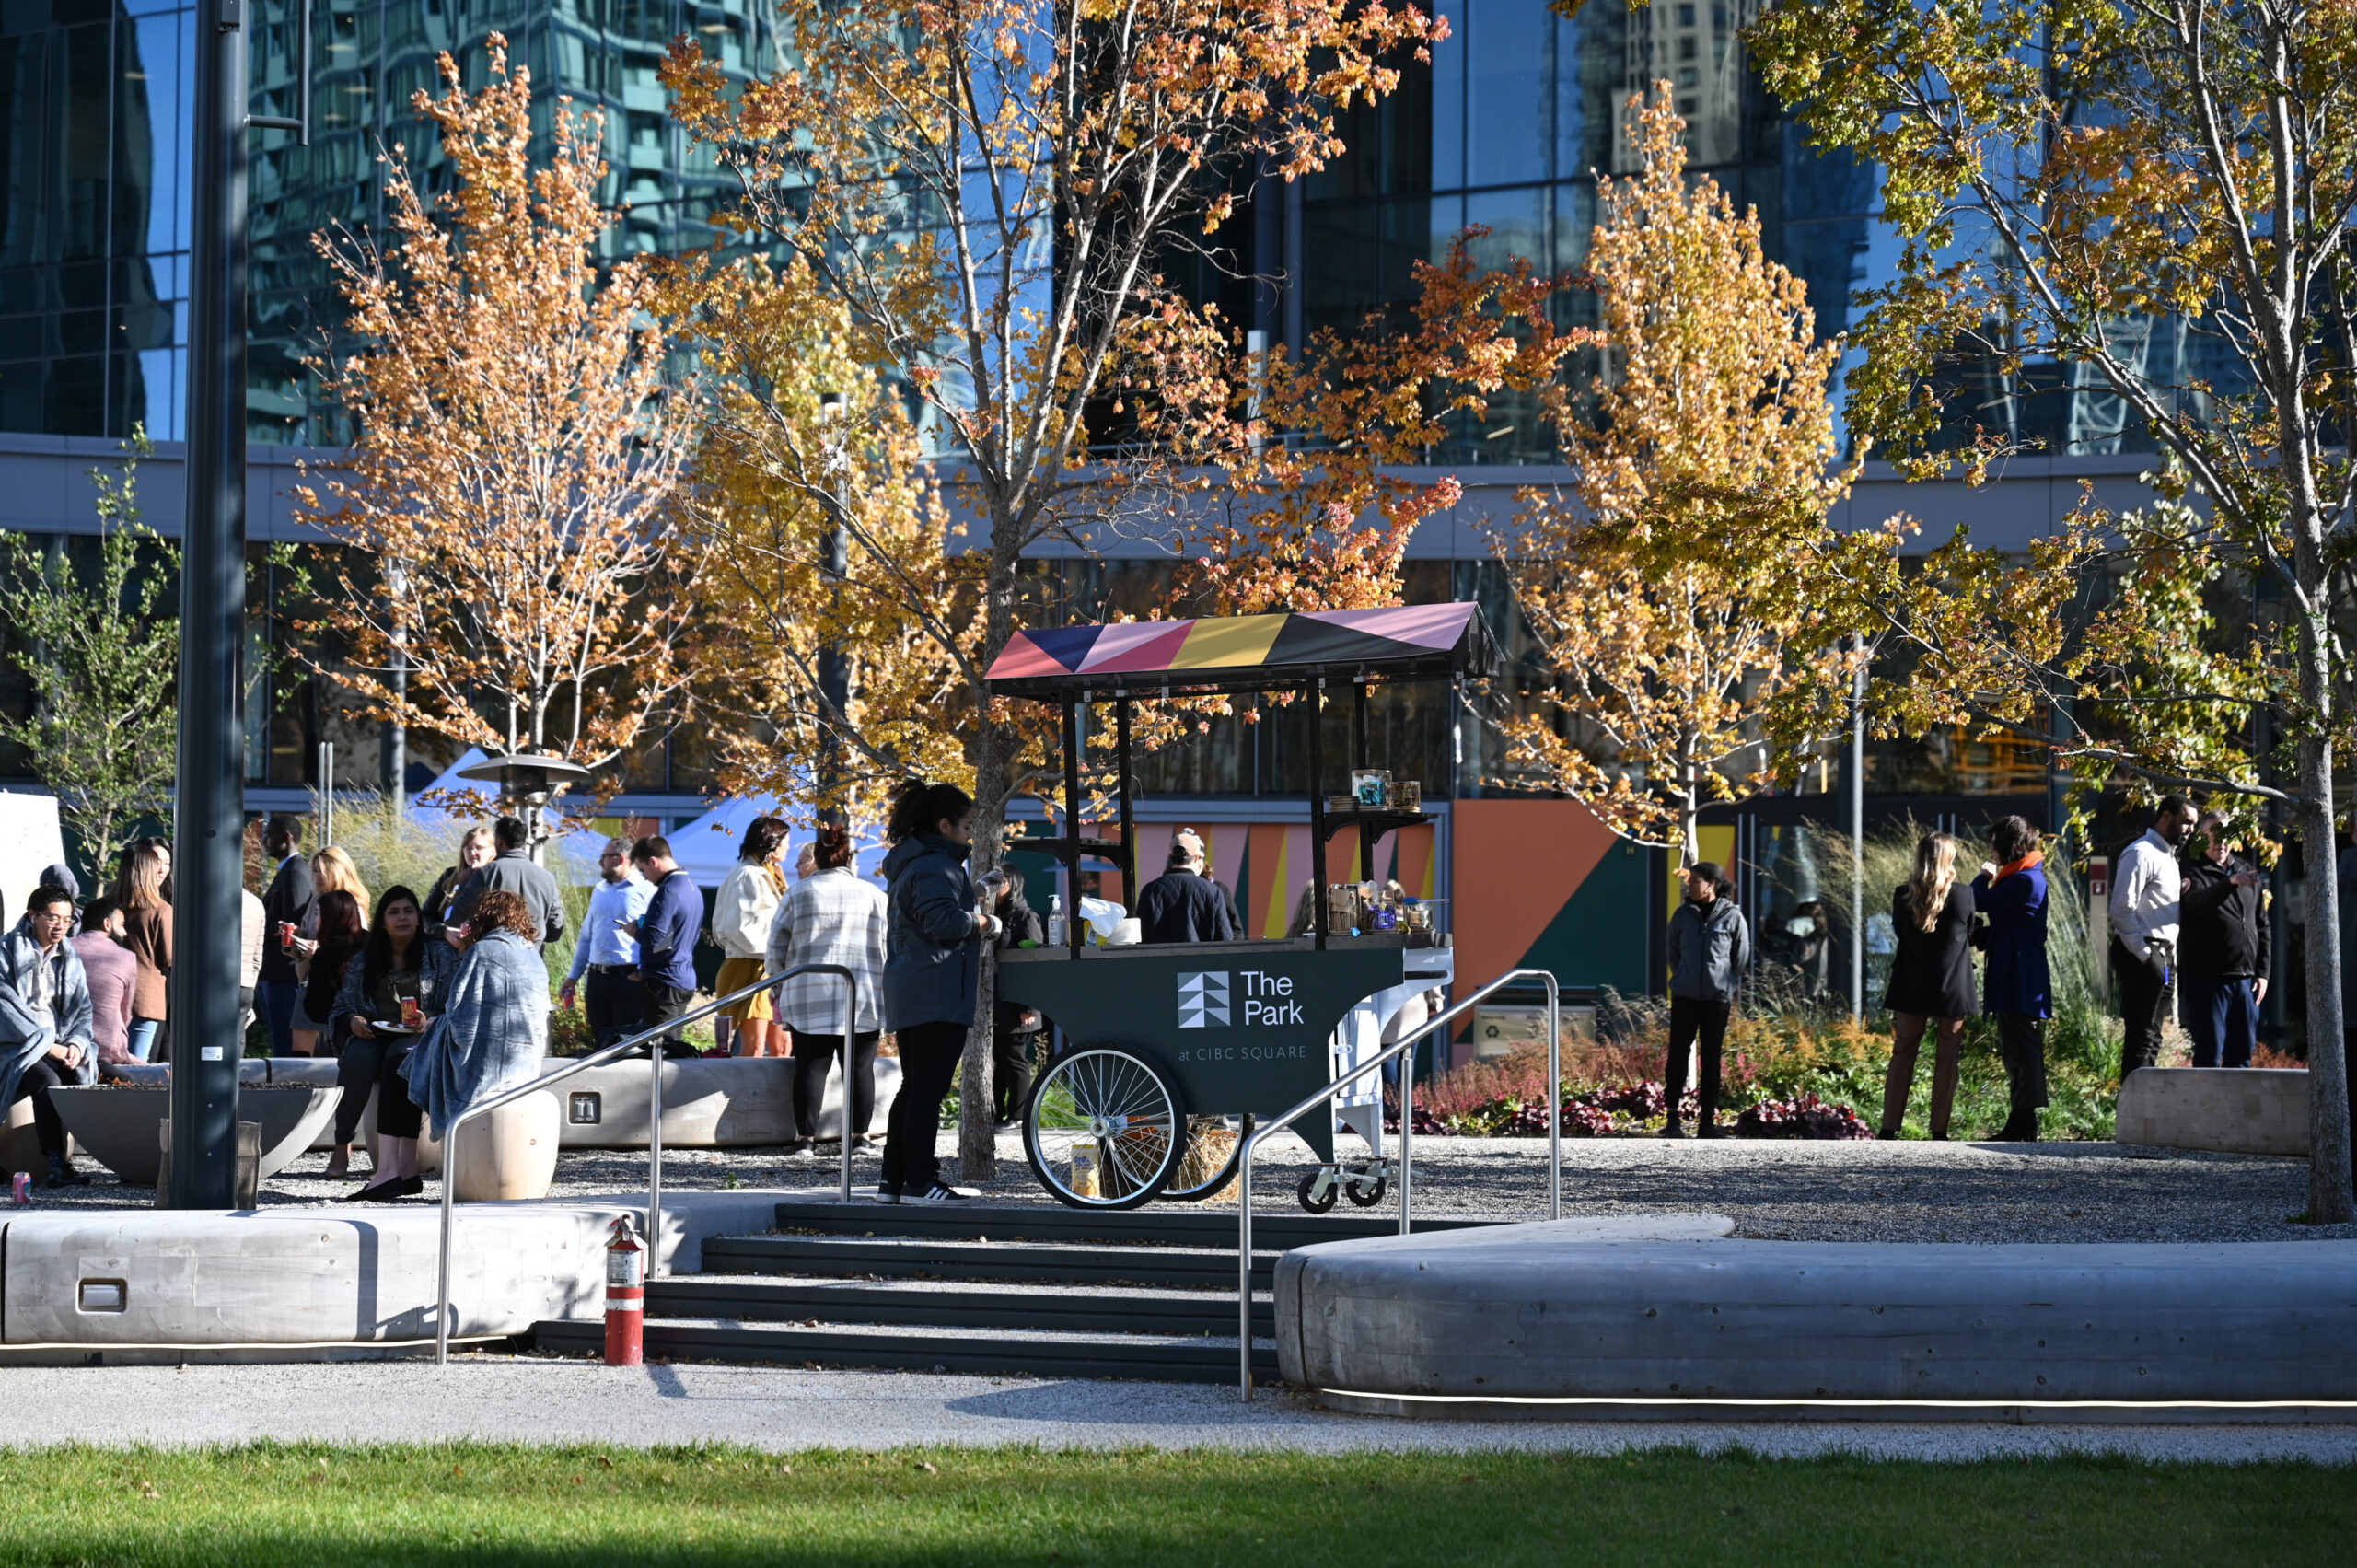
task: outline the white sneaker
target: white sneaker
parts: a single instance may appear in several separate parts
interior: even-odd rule
[[[905,1194],[905,1202],[921,1203],[935,1203],[968,1200],[977,1195],[936,1180],[921,1191]]]

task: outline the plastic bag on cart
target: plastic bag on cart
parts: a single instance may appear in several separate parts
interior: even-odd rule
[[[1080,901],[1081,914],[1097,943],[1102,944],[1111,941],[1128,912],[1120,903],[1084,894]]]
[[[1394,1025],[1418,1028],[1422,1020],[1402,1019],[1404,1010],[1425,1004],[1425,993],[1454,981],[1454,952],[1445,948],[1416,951],[1412,970],[1403,984],[1375,993],[1351,1008],[1330,1040],[1337,1076],[1374,1059],[1401,1036]],[[1376,1158],[1382,1157],[1384,1073],[1373,1071],[1337,1096],[1333,1111],[1339,1127],[1359,1133]]]

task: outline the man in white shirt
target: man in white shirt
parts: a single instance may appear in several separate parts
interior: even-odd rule
[[[630,840],[610,839],[600,857],[601,881],[592,892],[588,912],[559,997],[563,1007],[571,1008],[586,972],[586,1009],[591,1041],[601,1045],[643,1028],[643,988],[640,976],[638,945],[623,927],[639,920],[654,896],[655,888],[637,874],[630,860]]]
[[[2183,877],[2177,854],[2200,817],[2191,804],[2181,796],[2168,795],[2160,800],[2151,830],[2122,850],[2115,870],[2108,908],[2112,935],[2112,966],[2119,983],[2124,1029],[2121,1076],[2154,1063],[2160,1046],[2178,937]]]

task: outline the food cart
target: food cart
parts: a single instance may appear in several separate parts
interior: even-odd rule
[[[1386,832],[1429,822],[1416,785],[1394,785],[1370,764],[1367,714],[1370,689],[1402,681],[1446,682],[1454,703],[1462,680],[1495,673],[1497,651],[1473,603],[1061,627],[1016,633],[986,675],[993,693],[1060,705],[1064,796],[1062,835],[1021,842],[1061,862],[1074,914],[1062,946],[999,953],[998,997],[1039,1010],[1062,1029],[1064,1042],[1039,1074],[1023,1121],[1026,1154],[1039,1182],[1066,1204],[1130,1209],[1157,1197],[1208,1198],[1232,1179],[1241,1122],[1284,1110],[1333,1077],[1338,1024],[1361,1016],[1340,1038],[1352,1056],[1370,1053],[1382,1027],[1370,1000],[1447,981],[1451,956],[1429,905],[1388,901],[1374,885],[1374,846]],[[1319,721],[1307,725],[1312,888],[1310,930],[1296,937],[1215,944],[1102,946],[1088,942],[1075,904],[1084,856],[1100,855],[1120,867],[1127,898],[1138,888],[1131,741],[1133,704],[1195,695],[1295,691],[1321,716],[1327,699],[1346,691],[1353,707],[1351,790],[1333,795]],[[1081,785],[1084,715],[1097,703],[1112,706],[1117,839],[1084,837]],[[1301,1185],[1306,1205],[1330,1208],[1338,1187],[1362,1204],[1379,1200],[1389,1168],[1376,1147],[1374,1162],[1345,1169],[1335,1158],[1331,1119],[1320,1116],[1297,1128],[1322,1163]],[[1329,885],[1324,864],[1328,842],[1350,827],[1360,829],[1358,880]],[[1382,1128],[1379,1094],[1353,1121],[1375,1144]]]

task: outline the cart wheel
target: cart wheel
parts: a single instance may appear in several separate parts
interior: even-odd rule
[[[1186,1152],[1161,1195],[1168,1201],[1197,1202],[1209,1198],[1225,1189],[1234,1179],[1239,1164],[1243,1134],[1228,1125],[1226,1118],[1215,1116],[1190,1116]]]
[[[1387,1179],[1379,1173],[1370,1181],[1361,1176],[1353,1176],[1342,1185],[1353,1204],[1361,1207],[1371,1207],[1383,1201],[1387,1186]]]
[[[1061,1202],[1080,1208],[1123,1210],[1140,1206],[1157,1194],[1177,1169],[1185,1152],[1185,1141],[1175,1133],[1185,1122],[1183,1098],[1171,1077],[1150,1058],[1128,1046],[1097,1042],[1061,1055],[1041,1074],[1026,1109],[1023,1125],[1026,1153],[1038,1180]],[[1083,1171],[1074,1172],[1074,1157],[1082,1160]]]
[[[1328,1183],[1321,1194],[1318,1191],[1319,1172],[1303,1178],[1297,1188],[1299,1202],[1306,1211],[1315,1214],[1324,1214],[1333,1209],[1336,1203],[1340,1182]]]

